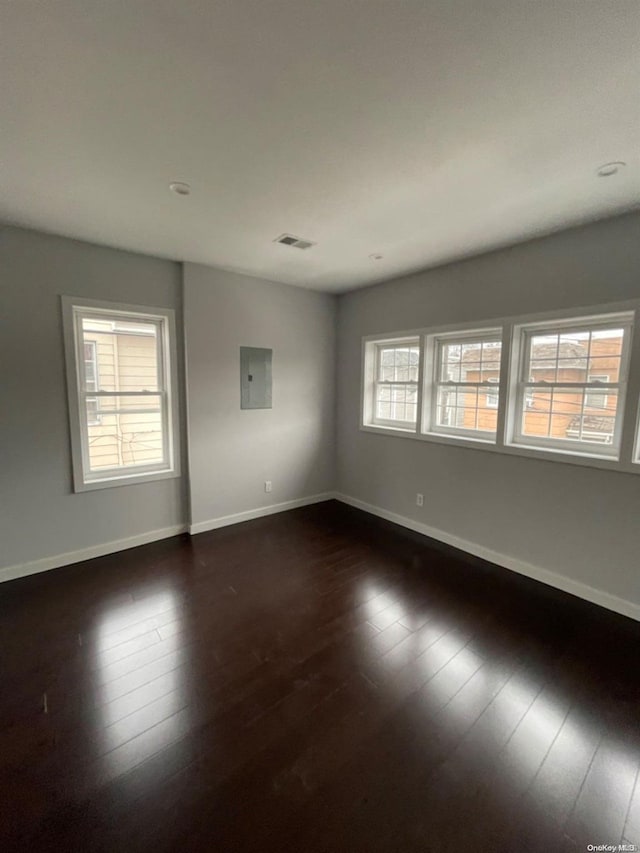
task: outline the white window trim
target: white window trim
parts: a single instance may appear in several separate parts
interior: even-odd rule
[[[397,346],[411,346],[420,348],[420,339],[418,335],[407,334],[399,337],[389,338],[377,338],[363,344],[363,363],[365,367],[365,381],[361,384],[362,391],[360,413],[361,411],[361,426],[369,426],[377,430],[386,429],[395,432],[413,433],[416,427],[416,423],[409,421],[403,421],[380,419],[375,416],[376,394],[377,386],[381,383],[378,379],[379,359],[380,350],[386,347]],[[419,356],[419,373],[417,382],[403,382],[398,384],[415,384],[417,395],[417,418],[419,419],[421,404],[422,370],[422,360]]]
[[[367,335],[362,338],[362,367],[359,430],[374,434],[400,437],[412,440],[504,454],[519,457],[614,471],[629,474],[640,474],[640,329],[640,300],[629,300],[622,302],[579,307],[511,317],[489,318],[483,323],[471,322],[410,329],[405,331]],[[514,389],[513,365],[517,371],[517,354],[514,350],[514,326],[539,322],[556,323],[565,319],[568,325],[575,325],[576,320],[587,322],[603,315],[627,312],[634,313],[634,326],[629,343],[629,355],[626,399],[623,403],[620,450],[618,459],[596,453],[589,455],[564,448],[558,449],[521,446],[507,443]],[[503,343],[497,433],[495,439],[445,435],[422,431],[422,397],[424,386],[424,365],[426,358],[426,344],[428,336],[477,330],[502,327]],[[371,345],[377,342],[403,340],[420,337],[422,354],[418,393],[418,422],[414,428],[407,430],[374,425],[366,419],[367,360],[366,355]]]
[[[607,458],[619,462],[624,421],[630,346],[634,318],[632,312],[602,312],[588,317],[576,316],[578,323],[564,318],[539,322],[513,324],[514,344],[511,350],[518,355],[514,360],[510,385],[512,390],[507,435],[508,444],[529,449],[540,448],[565,453],[579,454],[584,457]],[[553,334],[563,329],[578,329],[581,324],[590,330],[618,325],[625,330],[618,382],[607,385],[618,390],[618,410],[622,416],[616,417],[612,444],[588,445],[578,440],[523,435],[520,430],[521,416],[527,384],[521,374],[525,365],[527,341],[530,334]],[[550,389],[563,385],[567,388],[590,388],[590,383],[556,383],[547,384]]]
[[[424,407],[422,415],[422,433],[429,435],[448,436],[455,439],[463,438],[492,443],[496,438],[496,433],[488,430],[479,430],[447,425],[438,425],[436,416],[438,389],[446,384],[437,378],[440,346],[448,341],[459,341],[469,343],[481,343],[485,341],[499,339],[502,343],[502,329],[482,327],[478,329],[457,331],[422,335],[425,363],[424,375],[430,377],[428,387],[423,389],[424,399]],[[479,389],[495,384],[487,381],[456,383],[454,385],[475,386]]]
[[[374,346],[374,355],[375,363],[374,368],[373,391],[372,414],[372,424],[383,426],[388,426],[399,429],[408,429],[413,430],[415,425],[415,421],[406,421],[391,418],[387,419],[377,417],[375,413],[377,397],[377,390],[382,385],[392,387],[395,385],[414,385],[416,389],[416,402],[419,383],[419,379],[415,380],[399,381],[388,381],[379,379],[380,367],[381,351],[386,348],[397,346],[405,346],[409,348],[415,347],[420,348],[420,338],[410,339],[404,341],[400,341],[392,343],[386,342],[382,343],[378,341]]]
[[[74,491],[79,492],[180,477],[180,464],[177,357],[175,312],[171,309],[143,306],[84,299],[80,297],[61,296],[68,397]],[[164,419],[163,426],[166,436],[164,462],[156,464],[135,466],[130,469],[113,468],[93,473],[89,472],[86,438],[86,410],[80,403],[80,398],[88,394],[81,389],[84,370],[84,360],[77,328],[77,320],[80,315],[88,313],[111,315],[120,314],[127,318],[138,316],[146,322],[156,321],[158,325],[162,358],[161,367],[163,390],[158,394],[166,397],[166,405],[161,407]]]

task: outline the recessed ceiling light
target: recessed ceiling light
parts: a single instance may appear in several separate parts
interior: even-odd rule
[[[615,161],[608,163],[604,164],[598,168],[596,174],[600,177],[606,177],[611,176],[615,174],[622,168],[627,164],[621,161]]]
[[[169,184],[170,190],[179,195],[186,196],[190,194],[191,188],[189,184],[182,182],[173,182]]]
[[[383,259],[383,255],[378,253],[374,253],[369,255],[370,260],[379,261]]]

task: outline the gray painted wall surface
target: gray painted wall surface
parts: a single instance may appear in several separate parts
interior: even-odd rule
[[[177,309],[178,332],[180,336],[180,271],[179,264],[12,227],[2,227],[0,237],[0,569],[184,523],[186,477],[73,494],[72,488],[69,431],[60,299],[60,294]]]
[[[184,264],[184,299],[188,398],[189,457],[192,522],[199,523],[264,506],[314,495],[335,488],[335,331],[336,297],[193,264]],[[273,409],[240,410],[240,346],[273,348]],[[273,492],[264,493],[264,480],[272,480]]]
[[[338,344],[338,491],[512,557],[519,559],[640,604],[640,476],[367,433],[359,430],[361,339],[363,335],[401,331],[424,326],[472,321],[640,298],[640,214],[632,214],[348,294],[340,298]],[[423,509],[414,505],[417,491],[426,495]]]
[[[359,430],[361,336],[427,325],[471,321],[561,308],[601,304],[640,296],[640,214],[633,214],[346,295],[339,298],[186,263],[184,271],[190,400],[190,453],[192,516],[195,523],[339,488],[344,493],[635,602],[639,603],[640,476],[364,433]],[[179,264],[6,226],[0,232],[0,569],[180,524],[188,520],[186,478],[73,494],[71,486],[71,465],[59,294],[176,308],[180,336],[181,276]],[[239,346],[274,347],[274,409],[240,411]],[[338,305],[338,472],[335,467],[336,301]],[[415,492],[425,493],[425,507],[415,507]],[[262,482],[271,478],[274,492],[265,495]]]

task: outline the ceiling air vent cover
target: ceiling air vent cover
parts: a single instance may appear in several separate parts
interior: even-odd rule
[[[283,234],[276,238],[274,242],[280,243],[286,245],[300,249],[307,249],[316,244],[311,241],[299,238],[289,234]]]

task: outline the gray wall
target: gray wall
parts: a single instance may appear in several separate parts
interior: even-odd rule
[[[193,264],[184,264],[184,297],[188,400],[188,417],[191,517],[196,524],[282,502],[312,496],[335,488],[335,297]],[[273,409],[240,410],[239,350],[241,346],[273,348]],[[264,493],[264,480],[272,480],[273,492]]]
[[[338,468],[335,472],[336,297],[189,264],[184,265],[185,325],[188,340],[189,424],[192,518],[197,523],[338,489],[343,493],[488,548],[640,604],[637,554],[640,484],[639,476],[360,432],[359,423],[361,336],[368,334],[611,302],[640,296],[640,214],[633,214],[349,294],[338,299]],[[178,264],[15,228],[0,229],[0,569],[167,528],[188,521],[186,478],[73,494],[59,294],[176,308],[180,334],[181,276]],[[241,411],[238,358],[240,345],[274,348],[274,409]],[[414,506],[417,491],[425,493],[425,508]],[[271,478],[274,492],[265,495],[262,482]]]
[[[180,269],[178,264],[12,227],[2,227],[0,234],[0,569],[58,555],[184,523],[185,477],[74,494],[72,490],[70,447],[60,300],[60,294],[176,309],[180,328]]]
[[[640,603],[640,476],[361,432],[359,422],[362,335],[423,327],[613,302],[640,297],[640,214],[632,214],[344,295],[339,301],[338,488],[340,492],[514,558],[589,585],[635,603]],[[426,494],[423,509],[414,505],[417,491]]]

